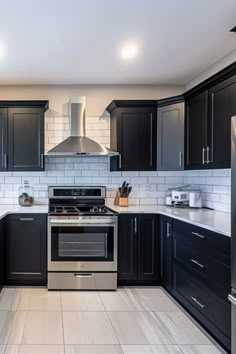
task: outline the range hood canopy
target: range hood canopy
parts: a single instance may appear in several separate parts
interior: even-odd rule
[[[75,155],[89,155],[93,156],[106,155],[119,155],[117,153],[87,137],[86,138],[85,123],[85,117],[86,97],[82,96],[75,96],[71,98],[69,106],[70,107],[69,111],[70,117],[71,133],[69,137],[57,145],[46,154],[51,155],[68,156]]]

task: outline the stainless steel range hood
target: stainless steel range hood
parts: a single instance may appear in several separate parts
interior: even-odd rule
[[[86,138],[85,125],[85,115],[86,99],[83,95],[82,97],[77,96],[71,97],[70,104],[70,115],[71,133],[69,137],[57,145],[46,154],[51,155],[69,156],[74,155],[89,155],[93,156],[106,155],[118,155],[118,153],[111,150],[87,137]]]

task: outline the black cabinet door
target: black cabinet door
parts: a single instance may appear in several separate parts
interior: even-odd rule
[[[7,108],[0,108],[0,137],[1,141],[0,146],[0,171],[4,171],[7,170]]]
[[[147,171],[156,169],[156,146],[155,142],[156,140],[155,136],[156,130],[156,110],[151,108],[127,108],[119,110],[118,127],[118,131],[120,135],[121,170],[126,171],[136,171],[140,170]]]
[[[170,291],[171,291],[172,285],[172,219],[164,216],[160,216],[160,221],[159,225],[160,229],[160,241],[161,245],[160,249],[161,263],[161,281],[162,285]]]
[[[208,94],[206,90],[204,92],[193,97],[188,99],[186,102],[186,121],[185,144],[185,169],[201,169],[209,167],[206,162],[207,156],[207,134],[208,112]]]
[[[156,170],[157,162],[156,154],[157,126],[157,112],[156,105],[153,104],[150,106],[144,103],[142,107],[141,102],[133,103],[122,102],[122,103],[116,102],[117,107],[111,111],[109,107],[107,108],[111,115],[111,145],[112,149],[117,150],[120,155],[111,158],[111,163],[110,167],[112,171],[118,170],[127,171],[143,171]],[[123,103],[125,106],[121,107]]]
[[[127,280],[137,280],[138,276],[138,260],[137,258],[138,254],[137,250],[138,244],[138,216],[134,214],[125,214],[123,215],[119,215],[118,232],[118,281]]]
[[[9,108],[8,111],[8,169],[12,171],[36,171],[44,169],[44,108],[24,108],[20,107],[18,108]]]
[[[209,91],[209,106],[210,114],[209,125],[211,133],[209,137],[209,147],[210,149],[209,154],[209,158],[210,162],[209,167],[214,168],[230,168],[231,150],[231,117],[236,115],[236,74],[230,78],[213,87]]]
[[[139,226],[138,249],[138,280],[158,280],[159,277],[158,266],[159,259],[158,254],[158,238],[157,219],[157,215],[148,214],[144,214],[139,216]]]
[[[5,224],[4,219],[0,221],[0,292],[4,285],[4,281],[5,265],[5,251],[4,253],[5,247],[5,230],[4,226]]]
[[[18,214],[14,215],[8,215],[7,220],[6,256],[6,283],[14,285],[23,285],[46,284],[47,272],[47,219],[46,215],[30,214]]]
[[[168,171],[172,170],[175,171],[184,169],[184,102],[178,103],[158,108],[158,115],[157,138],[157,162],[158,170]]]

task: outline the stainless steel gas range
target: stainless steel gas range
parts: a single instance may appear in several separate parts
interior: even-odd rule
[[[117,215],[105,206],[105,187],[49,187],[49,206],[48,229],[48,289],[96,289],[115,290],[117,285]]]

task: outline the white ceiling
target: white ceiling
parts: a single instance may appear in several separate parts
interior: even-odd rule
[[[6,49],[6,58],[0,62],[0,84],[135,84],[185,84],[236,48],[236,34],[229,33],[229,29],[236,25],[236,0],[37,0],[1,0],[0,19],[0,42]],[[139,55],[134,60],[126,61],[122,60],[120,54],[122,45],[128,41],[134,41],[139,46]]]

